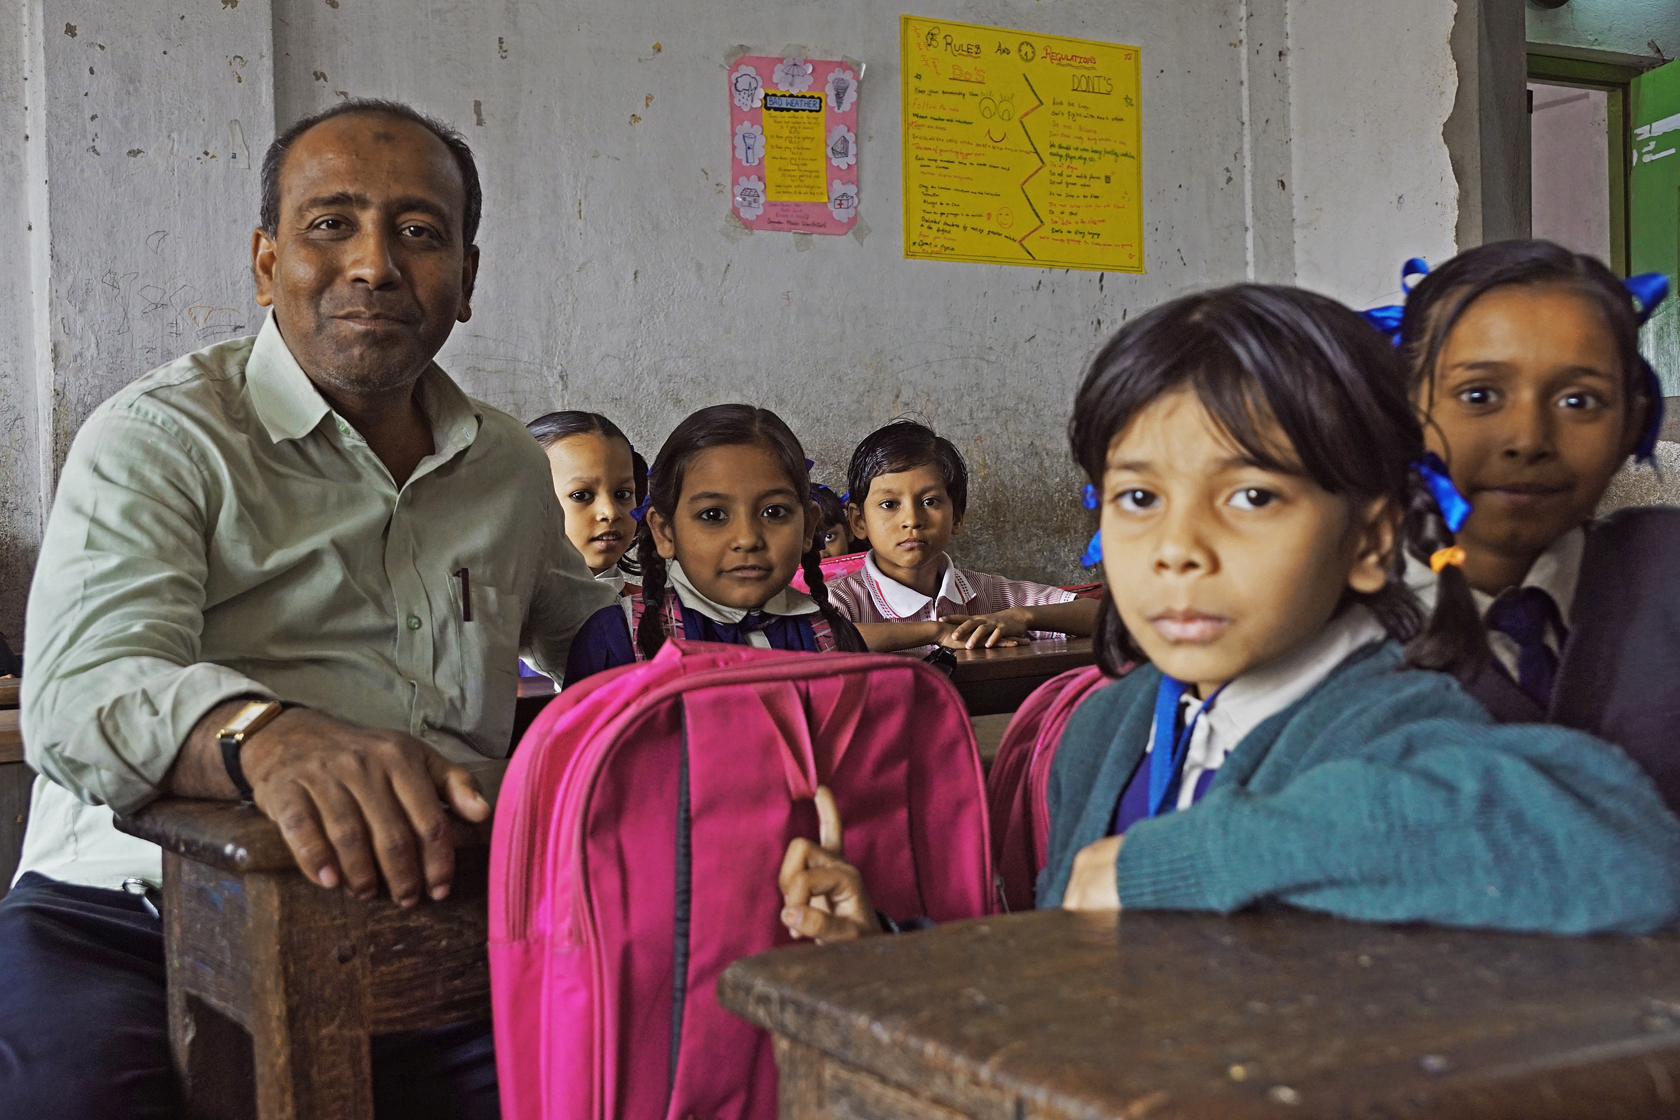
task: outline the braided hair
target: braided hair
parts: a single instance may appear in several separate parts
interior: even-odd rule
[[[802,446],[787,424],[774,412],[744,404],[722,404],[700,409],[682,421],[664,442],[648,474],[648,509],[674,521],[688,467],[696,455],[709,448],[757,444],[770,452],[783,469],[796,494],[810,494],[809,471]],[[667,563],[659,554],[649,521],[645,513],[636,535],[636,552],[641,573],[644,608],[635,638],[645,658],[653,658],[669,636],[663,607],[668,587]],[[847,652],[864,652],[854,627],[844,621],[831,604],[822,576],[820,548],[813,533],[812,546],[802,556],[801,565],[810,593],[833,632],[839,647]],[[809,502],[801,504],[800,512],[808,524],[814,520]]]
[[[623,432],[610,419],[598,413],[578,410],[563,410],[544,414],[528,422],[526,427],[545,450],[568,437],[583,434],[598,434],[606,438],[622,440],[630,451],[634,489],[637,505],[641,503],[647,492],[648,467],[645,460]],[[626,576],[639,577],[641,569],[628,549],[616,565]]]
[[[1223,431],[1253,460],[1272,469],[1303,474],[1325,490],[1357,503],[1387,496],[1395,502],[1401,523],[1385,586],[1371,594],[1345,589],[1338,612],[1357,602],[1368,608],[1392,638],[1405,643],[1421,636],[1427,651],[1451,664],[1470,663],[1486,649],[1478,621],[1473,631],[1463,626],[1456,599],[1444,595],[1428,620],[1404,580],[1406,546],[1431,549],[1452,544],[1434,499],[1413,465],[1424,456],[1424,439],[1392,346],[1355,313],[1327,297],[1287,286],[1238,285],[1189,295],[1152,309],[1123,327],[1093,359],[1078,392],[1069,426],[1070,449],[1091,483],[1101,488],[1111,444],[1143,409],[1170,392],[1189,388]],[[1094,638],[1100,664],[1110,675],[1145,656],[1119,616],[1109,589]],[[1289,442],[1280,448],[1273,425]]]

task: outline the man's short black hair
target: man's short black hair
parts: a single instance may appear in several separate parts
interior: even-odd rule
[[[296,122],[276,137],[267,150],[261,169],[261,228],[271,236],[276,233],[280,208],[280,172],[287,152],[298,137],[316,125],[337,117],[353,114],[376,115],[413,123],[431,132],[450,152],[458,166],[464,186],[463,245],[469,248],[474,245],[482,210],[482,190],[472,150],[460,133],[441,121],[400,102],[381,99],[358,98],[347,100]]]
[[[900,419],[887,424],[868,435],[855,449],[848,470],[848,501],[861,509],[865,505],[873,479],[881,475],[899,473],[927,465],[938,467],[956,519],[962,518],[966,512],[968,475],[965,462],[954,445],[925,425],[910,419]]]

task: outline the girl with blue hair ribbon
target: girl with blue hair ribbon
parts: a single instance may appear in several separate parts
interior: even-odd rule
[[[1409,666],[1404,643],[1467,653],[1483,640],[1476,622],[1442,600],[1427,619],[1403,579],[1406,548],[1419,548],[1444,570],[1463,561],[1451,529],[1469,512],[1426,446],[1392,346],[1341,304],[1295,288],[1238,286],[1183,297],[1132,319],[1093,360],[1074,405],[1069,441],[1098,501],[1106,594],[1095,639],[1102,668],[1121,677],[1080,702],[1058,743],[1048,782],[1049,857],[1036,885],[1037,906],[1232,911],[1273,901],[1368,921],[1413,921],[1564,933],[1656,931],[1680,915],[1680,825],[1643,771],[1613,747],[1572,729],[1497,725],[1451,676]],[[782,868],[783,922],[797,937],[847,938],[880,928],[864,885],[840,852],[799,840]]]
[[[1457,537],[1465,561],[1442,576],[1415,562],[1408,578],[1423,599],[1470,596],[1462,610],[1485,624],[1486,639],[1469,650],[1428,647],[1415,651],[1421,663],[1454,673],[1495,718],[1509,722],[1556,722],[1588,731],[1624,748],[1649,771],[1671,806],[1680,806],[1680,671],[1680,510],[1664,507],[1620,510],[1597,518],[1610,479],[1633,458],[1652,462],[1662,424],[1663,389],[1638,347],[1638,331],[1665,297],[1669,283],[1660,273],[1619,280],[1598,260],[1543,240],[1512,240],[1469,249],[1430,273],[1414,260],[1407,269],[1425,274],[1406,299],[1395,336],[1430,448],[1448,463],[1452,479],[1474,508]]]

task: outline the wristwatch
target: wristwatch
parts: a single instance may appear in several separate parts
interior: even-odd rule
[[[277,700],[252,700],[244,705],[230,722],[219,731],[218,739],[226,772],[244,801],[252,800],[253,790],[243,772],[240,757],[241,748],[249,738],[279,715],[288,706]]]

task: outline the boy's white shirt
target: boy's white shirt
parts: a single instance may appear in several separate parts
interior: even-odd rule
[[[1354,605],[1332,620],[1317,636],[1283,658],[1235,678],[1220,691],[1212,708],[1196,721],[1186,753],[1177,806],[1181,810],[1192,805],[1197,783],[1205,772],[1218,770],[1230,752],[1262,722],[1293,704],[1320,683],[1351,654],[1364,646],[1384,641],[1389,636],[1377,619],[1364,606]],[[1204,703],[1187,691],[1182,701],[1186,723],[1200,712]],[[1156,733],[1152,724],[1145,755],[1152,749]]]
[[[864,568],[869,578],[871,591],[879,596],[877,607],[886,607],[881,613],[903,619],[913,619],[926,609],[930,602],[951,602],[959,613],[974,596],[973,590],[951,560],[948,553],[942,553],[940,560],[942,572],[939,586],[934,596],[927,596],[883,573],[876,564],[874,552],[872,548],[866,556]]]
[[[667,576],[683,607],[695,610],[714,621],[730,625],[738,624],[750,612],[743,608],[730,607],[711,600],[698,590],[686,576],[679,562],[672,560],[667,563]],[[787,585],[758,609],[765,613],[782,616],[796,616],[818,613],[820,609],[813,598]],[[755,648],[772,649],[768,638],[761,630],[748,633],[748,643]]]
[[[1553,599],[1565,626],[1573,625],[1572,608],[1585,547],[1585,529],[1577,527],[1557,538],[1535,561],[1519,586],[1540,588]],[[1438,576],[1426,565],[1408,554],[1405,580],[1427,610],[1432,612],[1435,602]],[[1507,634],[1489,630],[1488,635],[1489,647],[1514,680],[1518,675],[1519,646]],[[1484,618],[1495,597],[1472,589],[1473,598],[1479,612]],[[1546,641],[1554,652],[1560,653],[1564,636],[1548,626]]]

